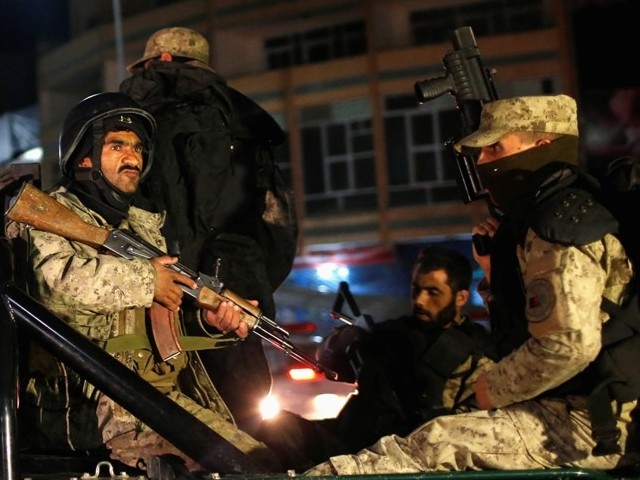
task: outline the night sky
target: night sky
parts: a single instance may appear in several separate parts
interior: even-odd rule
[[[2,64],[0,71],[0,114],[36,103],[36,51],[45,51],[67,39],[67,0],[0,0],[0,18],[2,22],[0,29],[0,57]],[[635,0],[574,0],[573,22],[576,39],[575,45],[581,91],[592,89],[639,86],[638,76],[632,75],[631,71],[637,70],[637,17],[632,9]]]
[[[591,89],[613,89],[617,87],[640,87],[639,76],[635,73],[637,69],[638,36],[637,2],[633,0],[576,0],[573,16],[576,58],[581,89],[585,91]]]
[[[49,48],[64,41],[67,37],[67,22],[66,18],[67,4],[66,0],[0,0],[0,60],[2,64],[0,68],[0,114],[36,104],[37,89],[36,74],[36,56],[38,51]]]

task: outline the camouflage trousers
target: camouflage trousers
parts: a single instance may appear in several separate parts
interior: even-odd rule
[[[594,445],[586,410],[581,408],[575,408],[565,401],[548,399],[536,401],[528,401],[492,411],[477,411],[436,418],[420,427],[406,437],[388,436],[379,439],[374,445],[355,454],[336,456],[308,470],[304,475],[343,475],[409,473],[437,471],[486,470],[516,470],[570,467],[606,470],[632,464],[630,456],[612,455],[595,457],[590,454]],[[620,444],[624,447],[626,439],[626,425],[619,425],[624,429]]]
[[[133,467],[145,470],[149,458],[160,455],[169,454],[175,455],[183,459],[186,467],[191,471],[203,470],[201,466],[137,419],[107,396],[102,394],[97,409],[99,427],[102,433],[103,441],[110,450],[111,458]],[[170,398],[248,456],[253,460],[274,470],[278,467],[274,464],[274,455],[265,445],[239,429],[219,414],[209,409],[204,408],[188,397],[178,392],[174,391],[167,394]]]

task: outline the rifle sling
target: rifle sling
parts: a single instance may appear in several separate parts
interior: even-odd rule
[[[97,342],[99,346],[109,353],[114,353],[144,349],[151,350],[152,346],[147,335],[141,334],[126,334],[110,338],[104,341]],[[189,351],[208,350],[226,347],[231,345],[238,340],[234,338],[214,337],[192,336],[179,336],[178,339],[181,346],[184,351]]]

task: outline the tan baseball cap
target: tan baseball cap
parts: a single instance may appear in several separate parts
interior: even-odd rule
[[[203,35],[191,29],[182,27],[171,27],[161,29],[152,34],[146,42],[145,50],[143,56],[128,66],[127,69],[130,73],[133,68],[140,66],[145,62],[150,59],[158,57],[164,52],[169,52],[172,56],[186,58],[197,61],[202,63],[202,67],[211,70],[209,66],[209,43]]]
[[[518,131],[542,132],[578,136],[577,104],[574,99],[566,95],[557,95],[555,96],[530,96],[516,97],[489,102],[483,105],[479,128],[474,132],[458,141],[455,145],[456,150],[461,151],[463,147],[478,148],[494,144],[505,135]]]

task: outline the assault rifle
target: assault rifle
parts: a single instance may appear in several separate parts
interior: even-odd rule
[[[422,103],[432,100],[446,93],[450,93],[454,98],[462,119],[462,137],[478,129],[483,103],[499,99],[493,78],[494,70],[487,69],[483,65],[474,35],[471,27],[465,26],[451,31],[451,41],[454,49],[446,54],[442,60],[446,75],[436,78],[415,82],[414,89],[417,100]],[[475,169],[475,156],[455,151],[453,138],[444,143],[447,149],[456,162],[459,184],[463,191],[463,202],[466,204],[472,201],[484,199],[492,215],[499,218],[500,214],[488,199],[488,193],[484,189]],[[473,240],[479,253],[488,248],[489,239],[475,234]]]
[[[142,258],[150,259],[167,254],[130,232],[117,229],[111,230],[86,223],[75,213],[42,191],[30,184],[24,184],[18,193],[16,198],[5,214],[6,219],[30,225],[36,229],[55,234],[128,259]],[[336,378],[337,374],[297,349],[290,341],[288,332],[263,314],[258,307],[226,288],[219,278],[196,272],[179,263],[166,266],[193,279],[198,284],[194,290],[180,284],[181,289],[194,300],[199,307],[215,310],[222,301],[229,301],[240,307],[242,319],[255,334],[298,361],[331,378]],[[151,322],[156,349],[163,359],[169,359],[180,353],[182,349],[170,318],[166,316],[163,322]]]

